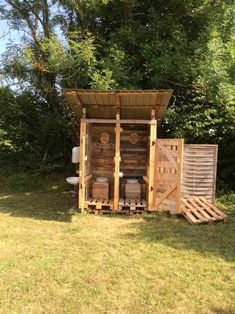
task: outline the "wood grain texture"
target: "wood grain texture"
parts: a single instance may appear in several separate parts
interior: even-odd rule
[[[156,142],[156,149],[155,172],[155,184],[154,184],[156,192],[155,203],[155,210],[168,210],[173,214],[180,213],[180,203],[182,182],[183,145],[183,139],[158,139]]]
[[[155,207],[155,178],[155,166],[156,158],[155,160],[156,152],[156,148],[155,150],[156,145],[157,133],[157,122],[155,119],[155,110],[152,110],[151,113],[152,123],[150,126],[150,130],[149,149],[149,170],[148,177],[149,181],[148,188],[148,210],[153,211]]]
[[[120,142],[121,132],[122,130],[120,126],[120,114],[121,113],[117,112],[116,117],[115,137],[115,156],[114,161],[115,159],[114,176],[114,210],[118,211],[117,210],[119,209],[118,205],[119,201],[119,183],[120,163],[121,158],[120,149]],[[120,107],[120,98],[116,96],[116,103],[117,107]]]
[[[197,144],[185,144],[184,147],[183,177],[182,186],[182,197],[185,198],[195,196],[200,196],[204,197],[208,200],[214,205],[215,199],[216,178],[217,162],[217,153],[218,147],[217,145]]]
[[[109,183],[103,183],[97,182],[93,182],[92,193],[92,198],[99,199],[109,199]]]
[[[198,197],[192,196],[194,197],[182,198],[181,201],[181,211],[183,215],[191,224],[210,223],[215,221],[219,221],[221,220],[226,221],[228,217],[225,213],[224,213],[211,203],[204,197]]]
[[[141,198],[141,184],[131,184],[127,183],[125,186],[125,198],[127,199],[131,199],[140,200]]]

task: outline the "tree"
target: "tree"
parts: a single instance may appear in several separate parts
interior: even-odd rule
[[[95,88],[173,88],[176,97],[169,110],[162,129],[162,136],[184,136],[186,141],[220,143],[225,159],[231,163],[231,152],[227,145],[234,136],[234,81],[235,77],[234,20],[235,7],[233,1],[205,0],[166,0],[86,0],[62,0],[14,1],[5,0],[1,7],[1,18],[7,19],[13,28],[24,30],[24,40],[19,47],[10,46],[3,59],[2,72],[5,78],[10,77],[15,82],[16,78],[45,100],[54,116],[58,121],[68,116],[68,109],[62,99],[61,87]],[[223,164],[221,170],[221,177],[228,178],[228,174],[224,175]]]

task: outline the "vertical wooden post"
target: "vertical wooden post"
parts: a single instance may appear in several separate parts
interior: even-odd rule
[[[86,117],[86,110],[84,107],[82,110],[82,118],[80,124],[80,159],[79,178],[79,199],[78,206],[79,208],[83,213],[85,201],[85,185],[86,165],[86,131],[87,127],[85,119]]]
[[[155,118],[155,111],[156,110],[152,109],[151,114],[150,134],[150,143],[149,162],[149,176],[148,195],[148,208],[151,212],[152,211],[154,210],[154,206],[156,193],[155,180],[154,181],[155,175],[155,156],[156,150],[155,148],[157,136],[157,122]]]
[[[214,169],[213,174],[214,172],[213,179],[213,183],[214,181],[213,188],[213,193],[212,202],[214,206],[215,204],[215,200],[216,188],[216,184],[217,170],[218,154],[218,145],[213,146],[215,147],[215,154]]]
[[[115,163],[114,180],[114,210],[116,211],[118,210],[119,200],[119,183],[120,163],[121,158],[120,153],[120,134],[122,130],[120,126],[120,99],[118,94],[115,95],[116,99],[115,98],[116,106],[116,118],[115,137],[115,157],[114,159]]]
[[[183,157],[184,141],[183,139],[179,139],[178,150],[178,163],[177,161],[178,167],[177,183],[176,194],[176,213],[180,213],[181,197],[182,183],[182,179],[183,161]]]
[[[86,176],[90,176],[91,176],[91,165],[92,143],[92,134],[91,136],[92,128],[92,123],[87,123],[87,159],[86,164],[87,162],[86,169]],[[87,198],[89,197],[90,187],[90,180],[86,181],[86,197]],[[85,176],[85,181],[86,179],[86,177]]]

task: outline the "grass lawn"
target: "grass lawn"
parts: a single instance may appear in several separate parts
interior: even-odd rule
[[[73,201],[68,191],[54,188],[37,191],[15,193],[2,188],[0,195],[0,313],[130,313],[235,313],[235,215],[231,205],[229,222],[210,225],[191,226],[185,219],[169,219],[166,214],[140,217],[101,216],[74,214],[68,213]]]

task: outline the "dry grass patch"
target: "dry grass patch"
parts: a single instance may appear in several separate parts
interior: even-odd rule
[[[70,193],[46,192],[17,193],[0,193],[0,304],[0,313],[184,313],[234,313],[235,259],[234,219],[232,216],[227,224],[221,223],[213,225],[191,226],[183,219],[171,220],[164,215],[140,217],[117,217],[71,214],[68,209],[72,202]]]

